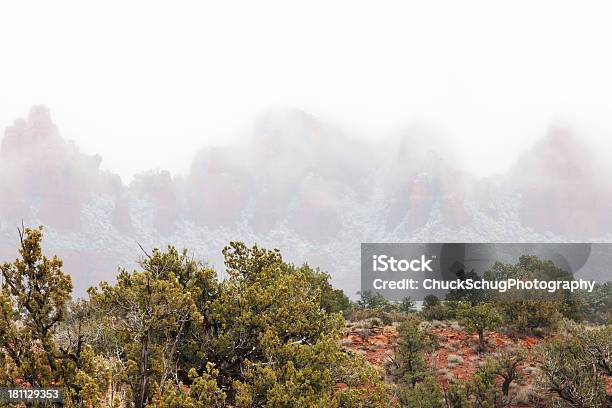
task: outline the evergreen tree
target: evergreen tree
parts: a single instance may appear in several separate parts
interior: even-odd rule
[[[371,291],[367,290],[359,293],[360,299],[357,303],[361,309],[384,310],[388,310],[390,307],[390,303],[384,296],[377,292],[375,293]]]
[[[606,396],[605,384],[612,376],[612,326],[605,326],[591,330],[587,330],[577,325],[570,325],[562,337],[555,337],[548,340],[540,346],[537,354],[541,363],[541,373],[538,384],[543,388],[553,393],[553,402],[557,405],[563,404],[574,407],[595,408],[607,406],[612,406],[612,396]]]
[[[568,290],[560,290],[554,293],[550,293],[539,290],[525,290],[513,289],[503,293],[491,291],[487,294],[489,300],[495,303],[506,325],[516,331],[529,334],[543,334],[553,331],[562,317],[580,321],[584,309],[579,295]],[[516,264],[509,264],[496,262],[492,268],[484,274],[484,279],[495,280],[518,279],[524,280],[557,281],[569,281],[573,280],[572,274],[558,267],[551,260],[543,260],[535,256],[521,256]]]
[[[398,307],[399,311],[406,313],[411,313],[416,311],[415,307],[415,303],[410,297],[407,297],[403,298]]]
[[[49,258],[43,255],[41,244],[43,234],[42,227],[36,229],[27,228],[19,230],[20,240],[19,258],[12,263],[4,263],[0,268],[3,279],[2,291],[0,295],[0,367],[6,367],[0,374],[3,383],[14,385],[19,379],[33,386],[42,387],[60,384],[69,376],[61,360],[56,357],[59,353],[54,337],[55,329],[66,317],[68,304],[71,295],[72,285],[70,276],[62,272],[62,261],[56,257]]]
[[[496,330],[501,323],[501,318],[494,305],[487,303],[483,303],[473,306],[462,304],[458,312],[458,315],[460,323],[468,332],[472,333],[476,332],[478,335],[479,343],[478,348],[479,352],[484,352],[486,347],[485,338],[485,330]]]
[[[409,408],[447,408],[445,401],[444,396],[440,387],[433,376],[429,376],[422,381],[418,383],[413,387],[400,387],[399,398],[402,407]]]
[[[387,365],[387,371],[402,384],[408,385],[414,387],[420,381],[427,377],[429,373],[429,367],[425,358],[425,353],[431,351],[435,348],[436,340],[435,336],[422,327],[419,319],[412,317],[399,324],[398,328],[398,338],[394,356]]]
[[[101,351],[111,344],[125,369],[125,383],[130,391],[128,397],[136,407],[154,406],[203,407],[231,406],[242,407],[266,406],[283,407],[308,406],[353,407],[382,407],[390,405],[387,386],[383,384],[379,374],[362,359],[343,352],[340,346],[343,319],[338,306],[342,300],[329,284],[328,276],[306,266],[297,268],[284,262],[279,252],[234,242],[224,249],[228,278],[220,282],[212,270],[170,247],[164,252],[156,250],[141,263],[142,270],[133,272],[121,271],[114,286],[103,282],[99,288],[90,290],[91,304],[102,311],[101,325],[112,329],[102,331],[113,338],[100,342]],[[337,388],[338,383],[346,384],[346,388]]]
[[[174,247],[169,247],[167,253],[156,250],[141,263],[142,270],[130,273],[122,269],[117,279],[117,284],[113,286],[103,282],[98,289],[92,288],[89,292],[93,305],[103,311],[105,318],[104,323],[112,327],[119,346],[120,359],[124,362],[126,369],[126,378],[136,407],[145,407],[157,392],[162,392],[167,380],[178,377],[178,359],[189,325],[200,323],[203,319],[198,310],[192,292],[186,289],[202,274],[206,273],[198,263],[188,258],[186,253],[179,253]]]
[[[27,228],[19,230],[20,241],[19,258],[13,262],[0,265],[3,282],[0,294],[0,367],[5,367],[0,372],[0,384],[15,386],[52,387],[63,388],[66,406],[78,405],[98,406],[108,384],[108,368],[106,362],[95,355],[86,341],[85,328],[81,326],[75,335],[66,336],[65,328],[77,313],[77,305],[73,311],[69,309],[72,288],[71,277],[62,271],[63,262],[56,256],[49,258],[43,254],[42,245],[43,231],[41,227],[35,229]]]

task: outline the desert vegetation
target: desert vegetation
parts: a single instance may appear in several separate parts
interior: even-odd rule
[[[419,311],[414,310],[414,303],[408,298],[393,304],[377,293],[365,292],[348,315],[348,321],[343,344],[350,350],[362,355],[382,371],[386,381],[392,385],[398,406],[405,407],[459,408],[492,407],[612,407],[612,378],[610,374],[612,343],[612,327],[610,323],[610,303],[612,296],[609,283],[597,285],[592,293],[579,294],[565,292],[540,300],[506,299],[494,293],[452,291],[442,300],[433,295],[426,296]],[[484,276],[490,279],[503,276],[571,279],[571,275],[550,263],[532,256],[524,256],[514,265],[498,263]]]
[[[0,296],[0,386],[62,388],[67,407],[404,407],[427,408],[566,407],[601,408],[612,404],[612,327],[609,320],[610,285],[599,285],[593,299],[572,296],[538,302],[506,302],[487,296],[479,298],[469,293],[449,293],[449,299],[426,298],[419,310],[410,298],[393,304],[377,293],[364,292],[356,303],[330,284],[329,275],[308,265],[297,266],[284,261],[280,252],[233,241],[223,249],[226,270],[225,279],[195,256],[172,247],[147,251],[143,247],[139,269],[119,271],[115,280],[90,288],[85,299],[72,299],[72,281],[59,258],[43,253],[43,228],[20,230],[19,258],[1,265],[2,289]],[[490,273],[539,274],[562,273],[546,262],[526,256],[516,265],[497,265]]]

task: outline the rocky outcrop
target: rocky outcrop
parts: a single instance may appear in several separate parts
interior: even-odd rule
[[[593,237],[605,234],[611,228],[612,190],[606,172],[603,167],[581,141],[571,128],[565,127],[552,127],[544,138],[531,149],[523,154],[509,174],[506,181],[508,186],[519,191],[522,197],[521,220],[523,224],[542,232],[548,232],[581,238]]]
[[[47,225],[66,231],[77,231],[80,226],[80,208],[92,193],[101,193],[114,194],[122,188],[118,177],[99,170],[101,159],[98,155],[83,155],[75,145],[61,138],[56,127],[53,123],[48,109],[42,106],[35,106],[31,110],[27,118],[15,121],[14,125],[6,129],[0,152],[0,215],[4,219],[10,222],[15,222],[35,216]]]
[[[46,107],[34,107],[28,116],[8,128],[0,146],[0,257],[12,256],[16,241],[15,228],[23,219],[26,225],[45,225],[52,251],[61,257],[69,253],[71,266],[84,269],[74,272],[81,288],[98,282],[103,258],[120,259],[124,267],[141,255],[137,242],[148,248],[170,244],[191,249],[198,258],[216,262],[221,269],[220,251],[227,242],[237,239],[281,249],[287,260],[298,263],[306,261],[331,273],[334,283],[352,295],[359,290],[359,243],[364,242],[525,242],[579,240],[610,241],[612,194],[607,182],[608,174],[570,129],[555,128],[520,159],[509,173],[483,180],[467,175],[445,150],[444,142],[435,142],[430,130],[413,126],[395,146],[387,139],[376,145],[354,139],[301,111],[288,111],[268,115],[255,125],[251,135],[239,143],[201,150],[193,160],[189,174],[176,176],[164,171],[151,171],[136,175],[129,187],[122,184],[118,176],[100,170],[101,157],[84,154],[72,143],[62,139]],[[88,259],[78,261],[79,252]]]

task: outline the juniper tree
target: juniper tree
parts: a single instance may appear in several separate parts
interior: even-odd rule
[[[60,383],[67,375],[62,361],[57,358],[58,350],[54,337],[55,329],[65,318],[72,289],[71,277],[62,271],[63,262],[57,257],[48,258],[43,254],[41,244],[43,235],[42,227],[35,229],[27,228],[19,230],[20,241],[19,258],[13,262],[0,265],[3,282],[0,300],[0,366],[7,368],[0,371],[3,383],[14,385],[18,378],[32,385],[44,387]]]
[[[127,380],[136,407],[145,407],[157,392],[162,392],[167,380],[177,377],[179,353],[187,332],[188,325],[200,322],[202,318],[198,311],[192,294],[187,288],[187,284],[202,271],[198,263],[188,258],[186,253],[179,253],[174,247],[169,247],[167,252],[155,250],[141,262],[142,270],[131,272],[121,270],[115,286],[104,282],[89,291],[92,304],[104,311],[106,318],[105,323],[112,326],[121,350],[120,359],[125,363]]]
[[[141,270],[130,273],[121,270],[115,285],[105,283],[90,291],[92,304],[104,312],[103,324],[113,328],[119,347],[119,357],[126,367],[126,383],[131,391],[130,399],[135,407],[154,406],[204,407],[227,406],[247,407],[258,406],[328,406],[333,407],[384,406],[389,403],[385,386],[376,371],[360,358],[342,352],[339,342],[344,321],[340,312],[332,312],[336,305],[337,294],[331,292],[327,276],[305,267],[297,268],[283,262],[280,252],[234,242],[224,250],[228,279],[218,282],[215,272],[171,247],[165,252],[155,250],[141,264]],[[336,383],[345,383],[348,389],[337,389]]]
[[[381,381],[379,374],[358,357],[342,352],[339,342],[344,321],[340,312],[332,312],[333,304],[329,302],[329,284],[327,275],[313,275],[311,268],[297,268],[285,263],[277,250],[268,250],[257,246],[249,247],[240,242],[233,242],[223,250],[229,278],[220,283],[216,297],[205,304],[201,312],[206,318],[193,333],[198,348],[193,348],[190,353],[201,357],[202,361],[214,363],[217,384],[227,395],[226,403],[239,407],[266,406],[292,407],[297,406],[327,406],[331,407],[388,406],[387,388]],[[337,383],[347,384],[347,389],[337,389]],[[363,387],[366,383],[369,387],[367,393]],[[198,369],[198,374],[204,374],[204,370]]]
[[[528,290],[511,289],[503,293],[492,291],[488,294],[489,300],[495,303],[507,326],[518,332],[533,334],[543,334],[554,330],[562,317],[580,321],[583,307],[579,294],[573,293],[568,290],[561,290],[551,293],[534,289]],[[574,279],[571,273],[556,266],[552,261],[540,259],[536,256],[521,256],[516,264],[511,264],[496,262],[490,270],[485,272],[484,279],[493,280],[505,280],[509,279],[549,281],[570,281]]]
[[[411,313],[416,311],[415,305],[415,301],[413,300],[408,296],[409,297],[404,297],[398,306],[398,310],[401,312],[407,313]]]
[[[330,275],[316,268],[312,268],[307,263],[299,267],[284,262],[282,268],[287,273],[295,273],[293,272],[303,273],[309,282],[312,290],[316,290],[320,291],[321,306],[326,312],[331,313],[341,312],[346,316],[351,309],[352,304],[350,300],[341,289],[334,288],[330,282]]]
[[[472,333],[476,332],[478,335],[479,343],[478,348],[479,352],[484,352],[486,347],[485,338],[484,334],[486,330],[495,330],[501,323],[501,317],[494,305],[487,303],[481,303],[480,305],[473,306],[462,304],[458,312],[458,315],[460,323],[468,332]]]
[[[49,258],[43,254],[42,245],[43,232],[41,227],[36,229],[26,228],[19,230],[20,241],[19,258],[13,262],[0,265],[3,282],[0,294],[0,368],[0,384],[64,388],[65,406],[82,405],[97,407],[107,388],[107,364],[96,356],[86,342],[85,327],[78,324],[80,329],[75,332],[66,329],[76,315],[83,317],[77,304],[70,306],[72,285],[70,276],[62,271],[63,262],[56,256]]]
[[[429,376],[422,381],[418,383],[413,387],[400,387],[399,394],[399,400],[403,408],[448,408],[441,388],[438,384],[433,376]]]
[[[429,367],[425,358],[425,352],[432,351],[435,347],[436,339],[434,335],[421,326],[421,321],[414,317],[411,317],[401,323],[398,327],[398,336],[397,345],[394,350],[394,356],[387,365],[387,371],[401,383],[414,387],[420,381],[427,377],[429,373]]]
[[[492,370],[496,371],[498,376],[502,378],[502,385],[501,383],[502,392],[505,397],[508,397],[511,384],[514,382],[519,382],[523,379],[523,374],[521,369],[521,365],[527,357],[526,350],[519,348],[514,348],[504,352],[498,357],[491,360]]]
[[[537,354],[540,364],[541,373],[538,379],[539,386],[553,393],[553,401],[559,405],[563,403],[568,406],[589,408],[594,407],[612,406],[612,396],[606,394],[606,381],[610,381],[612,374],[612,326],[605,326],[588,330],[578,325],[571,325],[563,337],[556,337],[549,339],[539,346]]]

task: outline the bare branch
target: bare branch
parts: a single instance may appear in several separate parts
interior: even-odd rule
[[[137,243],[141,250],[145,255],[147,258],[151,259],[151,257],[139,242],[137,242]]]

